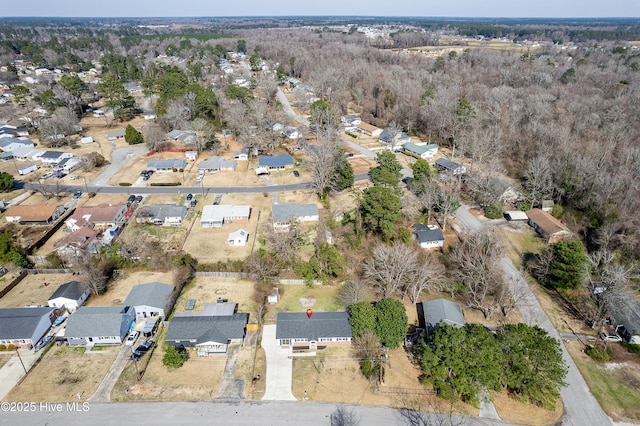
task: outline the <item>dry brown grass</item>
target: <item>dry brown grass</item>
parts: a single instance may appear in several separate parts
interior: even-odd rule
[[[561,398],[556,401],[555,409],[552,411],[530,404],[520,402],[508,396],[505,391],[500,393],[492,393],[492,398],[497,411],[501,419],[506,422],[520,424],[525,424],[533,426],[539,426],[554,425],[558,423],[564,414],[563,404]]]
[[[89,299],[86,305],[91,306],[108,306],[121,305],[128,295],[132,287],[139,284],[143,284],[156,281],[168,284],[173,285],[173,272],[136,271],[126,271],[124,276],[118,278],[110,283],[106,293],[98,296],[92,295]]]
[[[236,377],[244,379],[247,385],[245,391],[248,400],[260,400],[264,394],[266,383],[265,379],[266,375],[266,357],[263,349],[259,348],[253,347],[242,347],[239,352],[238,359],[236,366]],[[259,375],[262,379],[252,382],[252,378]]]
[[[8,293],[4,297],[0,298],[0,308],[15,308],[30,305],[40,305],[47,306],[47,300],[62,284],[79,278],[68,274],[37,274],[35,275],[28,275],[15,287]]]
[[[252,281],[230,278],[196,277],[190,283],[185,286],[181,295],[176,302],[174,312],[185,312],[184,308],[188,299],[196,299],[195,311],[201,311],[206,303],[215,303],[219,297],[238,304],[238,312],[253,312],[253,303],[252,298],[254,285]]]
[[[14,401],[18,402],[29,401],[37,402],[46,401],[64,402],[69,401],[84,401],[91,397],[110,368],[117,355],[119,348],[111,348],[86,354],[83,347],[72,348],[67,346],[52,346],[49,350],[31,370],[25,379],[19,384],[5,397],[5,401]]]
[[[0,351],[0,368],[6,364],[11,358],[14,354],[13,352],[7,353],[1,353]]]

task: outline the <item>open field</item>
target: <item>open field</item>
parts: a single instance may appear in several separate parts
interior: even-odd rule
[[[85,348],[81,347],[72,348],[67,346],[57,346],[53,345],[48,351],[32,369],[23,381],[18,385],[6,396],[4,400],[20,402],[29,401],[35,402],[48,401],[56,402],[77,401],[85,401],[93,394],[111,366],[117,355],[118,347],[111,348],[84,354]]]
[[[0,298],[0,308],[16,308],[31,305],[40,305],[47,306],[47,301],[52,294],[64,283],[75,280],[80,280],[80,277],[69,274],[29,274],[14,288],[8,293],[4,297]]]
[[[187,300],[192,299],[196,300],[194,311],[201,311],[206,303],[215,303],[219,297],[238,304],[238,312],[253,312],[253,303],[252,298],[254,285],[252,281],[230,278],[196,277],[184,287],[182,293],[176,302],[174,312],[184,312]]]
[[[561,398],[556,401],[555,409],[551,411],[545,409],[531,404],[522,403],[512,398],[505,392],[498,393],[492,392],[491,396],[495,407],[502,421],[533,426],[539,426],[556,425],[561,419],[564,413],[563,405]]]
[[[144,375],[140,381],[136,381],[136,368],[134,361],[130,361],[118,380],[111,394],[111,401],[195,401],[210,400],[216,397],[218,393],[227,357],[224,355],[208,357],[198,357],[195,351],[189,351],[189,358],[182,367],[175,369],[162,365],[162,360],[165,348],[163,343],[165,330],[158,332],[158,340],[160,344],[154,348],[153,353],[144,355],[138,363],[138,369],[144,369]],[[145,370],[144,367],[148,360]]]
[[[93,295],[89,299],[86,305],[91,306],[108,306],[121,305],[128,295],[132,287],[138,284],[143,284],[157,281],[168,284],[173,285],[173,272],[135,271],[126,271],[124,275],[110,282],[108,290],[105,294],[97,296]]]
[[[616,356],[612,357],[612,362],[604,363],[596,362],[583,352],[584,346],[579,342],[566,342],[565,345],[593,394],[605,412],[616,422],[630,422],[637,423],[640,419],[640,363],[637,356],[626,353],[621,353],[622,359],[615,360]],[[610,348],[613,352],[624,352],[624,347],[613,343]]]

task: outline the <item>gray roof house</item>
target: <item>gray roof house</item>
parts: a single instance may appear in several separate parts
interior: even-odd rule
[[[22,347],[27,348],[36,344],[47,332],[56,318],[56,308],[52,307],[46,307],[26,308],[14,308],[0,309],[0,344],[8,345],[12,344],[18,347]]]
[[[417,309],[419,325],[425,329],[428,335],[433,328],[437,327],[440,323],[451,325],[458,327],[463,327],[465,324],[464,316],[458,304],[454,302],[444,299],[438,299],[422,302],[417,304]]]
[[[215,172],[229,170],[235,170],[237,165],[236,160],[231,160],[216,156],[213,156],[204,160],[199,163],[198,168],[200,171],[211,172]]]
[[[133,308],[128,306],[109,306],[107,307],[81,307],[73,314],[68,318],[64,336],[70,346],[87,345],[118,345],[123,343],[125,337],[131,328],[135,320],[135,313]]]
[[[445,171],[453,174],[458,175],[462,174],[466,172],[466,167],[460,164],[445,158],[440,158],[435,161],[435,166],[441,171]]]
[[[132,307],[135,311],[136,318],[160,317],[164,318],[169,312],[172,306],[174,290],[174,286],[158,282],[152,282],[150,283],[137,285],[132,288],[123,305]]]
[[[124,128],[122,129],[107,130],[107,140],[114,140],[124,138],[125,134],[125,130]]]
[[[281,154],[276,156],[259,156],[258,161],[258,168],[263,167],[269,170],[283,170],[287,168],[293,167],[293,160],[290,154]]]
[[[297,313],[286,313],[282,312],[278,313],[276,325],[276,339],[280,346],[298,346],[307,347],[311,350],[316,350],[318,346],[341,346],[350,345],[352,337],[352,330],[349,321],[349,316],[347,312],[316,312],[309,315],[305,312]]]
[[[90,290],[88,286],[76,281],[70,281],[60,286],[48,299],[48,306],[53,307],[60,308],[64,307],[67,311],[72,312],[76,311],[86,301],[90,294]]]
[[[2,137],[0,140],[0,149],[5,152],[12,152],[20,148],[26,149],[27,148],[33,149],[35,145],[33,141],[27,138]]]
[[[235,313],[230,315],[186,315],[176,314],[169,324],[166,336],[166,341],[169,346],[187,348],[194,348],[199,356],[209,356],[226,353],[228,345],[233,341],[240,341],[244,338],[246,325],[248,321],[249,313]]]
[[[194,131],[184,130],[174,130],[168,133],[169,138],[175,141],[181,141],[185,143],[193,143],[197,141],[197,135]]]
[[[147,168],[158,172],[162,172],[181,171],[185,169],[187,165],[187,161],[184,159],[169,159],[165,160],[149,160]]]
[[[434,225],[415,224],[412,226],[413,232],[413,238],[417,241],[421,248],[430,249],[440,249],[444,247],[445,238],[440,230]]]
[[[293,222],[302,222],[319,221],[319,214],[317,204],[300,204],[292,203],[290,204],[272,204],[272,218],[274,230],[283,232],[287,230]]]
[[[136,218],[136,223],[153,223],[154,225],[169,226],[180,226],[186,216],[188,211],[187,207],[183,205],[163,204],[158,204],[150,206],[144,206],[139,208]]]
[[[423,159],[427,159],[432,158],[437,154],[439,147],[437,144],[423,144],[419,145],[409,142],[403,144],[402,147],[403,152],[409,155],[419,157]]]

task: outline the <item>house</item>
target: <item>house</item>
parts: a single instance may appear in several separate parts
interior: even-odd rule
[[[13,152],[20,148],[34,149],[35,145],[33,141],[27,138],[4,137],[0,137],[0,149],[4,152]]]
[[[392,146],[398,145],[402,145],[411,141],[410,137],[404,134],[398,130],[391,128],[386,128],[379,134],[379,141],[385,144]]]
[[[0,154],[0,160],[5,161],[7,161],[15,158],[12,152],[3,152],[1,153]]]
[[[275,232],[286,232],[292,223],[301,222],[310,222],[319,220],[319,214],[317,204],[272,204],[272,219]]]
[[[11,344],[17,347],[25,348],[29,348],[33,346],[46,334],[57,317],[56,313],[57,309],[53,307],[26,307],[24,308],[10,308],[0,309],[0,344],[7,345]]]
[[[292,140],[302,138],[302,136],[300,132],[297,128],[291,127],[286,127],[283,132],[283,135]]]
[[[11,151],[15,158],[19,160],[26,160],[35,161],[39,160],[39,157],[45,152],[28,146],[23,146],[25,147],[20,147],[15,149]]]
[[[96,206],[90,206],[78,207],[70,217],[65,222],[68,229],[72,231],[76,231],[83,227],[106,229],[122,222],[127,211],[127,204],[118,204],[114,205],[104,203]]]
[[[164,318],[166,317],[173,305],[174,299],[174,286],[158,282],[152,282],[150,283],[137,285],[132,288],[123,305],[132,307],[135,311],[136,319],[157,317]]]
[[[91,345],[121,345],[131,329],[135,319],[135,312],[133,308],[128,306],[105,306],[88,307],[84,306],[79,308],[76,312],[69,316],[66,327],[64,332],[64,336],[70,346]]]
[[[186,151],[185,154],[187,161],[196,161],[196,160],[198,157],[198,151]]]
[[[201,227],[206,228],[215,227],[213,228],[221,227],[225,223],[231,223],[234,221],[248,222],[251,212],[251,206],[219,205],[208,205],[203,207],[200,223]]]
[[[244,148],[238,152],[234,153],[234,159],[240,161],[248,161],[249,152],[248,149]]]
[[[81,144],[89,144],[94,143],[94,141],[92,137],[90,136],[86,137],[81,138]]]
[[[348,114],[350,115],[345,115],[341,117],[341,121],[345,127],[352,128],[356,127],[362,123],[361,118],[353,114]]]
[[[433,330],[441,324],[451,325],[457,327],[464,327],[465,323],[464,317],[461,308],[457,303],[444,299],[438,299],[422,302],[417,304],[417,310],[419,326],[425,329],[428,336]]]
[[[318,346],[350,346],[352,337],[352,330],[349,321],[349,316],[347,312],[316,312],[309,315],[305,312],[297,313],[288,313],[282,312],[277,314],[276,331],[276,339],[280,346],[290,346],[301,349],[317,350]]]
[[[282,154],[275,156],[258,156],[258,168],[265,168],[270,171],[275,170],[283,170],[293,167],[293,161],[292,157],[288,154]]]
[[[445,239],[441,231],[434,225],[415,224],[412,226],[413,232],[413,238],[417,241],[421,248],[432,250],[435,249],[441,249],[444,247]]]
[[[169,226],[180,226],[186,216],[188,211],[187,207],[182,205],[162,204],[156,204],[158,205],[144,206],[139,208],[136,218],[136,223],[153,223],[154,225]]]
[[[38,170],[38,166],[34,164],[29,164],[31,165],[24,166],[19,168],[18,170],[18,174],[21,175],[26,175],[33,172]]]
[[[184,143],[195,143],[198,139],[197,135],[194,131],[186,130],[174,130],[169,132],[167,136],[174,141],[180,141]]]
[[[235,171],[237,164],[235,160],[231,160],[225,159],[221,157],[215,156],[211,157],[201,161],[198,166],[199,171],[208,173],[212,172],[227,171]]]
[[[125,129],[115,129],[113,130],[108,130],[107,133],[107,140],[112,141],[120,139],[123,139],[125,135]],[[94,116],[95,114],[97,112],[94,112]]]
[[[522,197],[522,193],[517,189],[512,186],[507,182],[501,179],[494,178],[489,181],[490,189],[498,198],[500,202],[505,203],[515,204]]]
[[[57,166],[60,162],[66,159],[74,157],[72,153],[56,151],[46,151],[40,156],[40,160],[45,166],[52,167]]]
[[[64,307],[68,312],[73,313],[86,301],[90,294],[90,290],[88,286],[76,281],[70,281],[60,286],[49,298],[47,303],[49,307],[62,308]]]
[[[437,154],[439,146],[436,144],[414,144],[409,142],[402,145],[403,152],[409,155],[423,159],[431,159]]]
[[[97,254],[104,241],[99,240],[100,231],[89,227],[81,227],[77,230],[72,232],[61,240],[55,243],[54,247],[56,252],[63,257],[76,257],[86,253]]]
[[[29,136],[29,133],[27,129],[23,127],[19,127],[6,124],[0,125],[0,138],[7,137],[16,137],[18,138],[23,137],[25,138]]]
[[[450,173],[454,175],[460,175],[466,172],[466,167],[462,165],[445,158],[440,158],[435,161],[435,165],[438,170]]]
[[[71,157],[73,158],[66,158],[61,161],[57,166],[57,168],[61,168],[65,173],[69,173],[78,168],[82,165],[82,161],[80,158],[76,157]]]
[[[8,209],[5,214],[5,218],[7,222],[25,224],[48,224],[54,222],[63,214],[66,209],[62,206],[39,204],[36,205],[23,205],[13,206]]]
[[[557,219],[547,212],[540,209],[531,209],[526,212],[528,219],[528,224],[535,229],[539,235],[548,240],[549,243],[553,243],[570,238],[573,234],[570,230]]]
[[[181,348],[194,348],[199,356],[210,356],[226,353],[230,343],[241,342],[244,338],[249,315],[245,313],[235,313],[235,304],[224,303],[224,305],[232,305],[230,313],[227,306],[223,306],[224,309],[217,312],[210,308],[215,308],[217,304],[207,304],[203,312],[176,313],[169,324],[166,336],[166,341],[169,346]]]
[[[362,133],[368,136],[373,137],[378,137],[382,134],[382,129],[367,123],[361,123],[357,125],[357,130]]]
[[[149,160],[147,168],[158,172],[162,172],[183,171],[187,165],[187,161],[184,159],[169,159],[165,160]]]
[[[504,216],[507,221],[528,221],[528,217],[526,213],[524,211],[516,210],[514,211],[505,211]]]
[[[248,239],[249,235],[244,229],[240,229],[236,231],[229,233],[227,240],[227,244],[235,246],[246,246]]]

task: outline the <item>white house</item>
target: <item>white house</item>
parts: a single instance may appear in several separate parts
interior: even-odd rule
[[[135,320],[134,308],[127,306],[102,306],[88,307],[84,306],[80,308],[68,318],[66,327],[64,331],[64,336],[70,346],[99,345],[121,345],[129,332]]]
[[[85,137],[81,138],[81,144],[89,144],[94,142],[93,138],[90,136]]]
[[[10,308],[0,309],[0,344],[8,345],[12,344],[18,347],[27,348],[36,344],[47,332],[57,317],[56,312],[56,308],[50,307],[46,307],[26,308]]]
[[[45,151],[40,157],[40,161],[46,166],[52,167],[56,166],[64,160],[75,156],[72,153],[56,151]]]
[[[441,249],[444,247],[445,239],[441,231],[434,225],[415,224],[411,227],[414,230],[413,237],[418,243],[420,247],[428,250]]]
[[[203,208],[200,224],[202,228],[221,227],[225,223],[236,221],[237,222],[246,222],[249,220],[251,212],[251,206],[219,205],[208,205]]]
[[[71,281],[62,285],[52,294],[48,300],[48,306],[59,308],[65,307],[68,312],[75,312],[86,301],[90,294],[89,287],[80,283],[77,281]]]
[[[235,246],[246,246],[248,239],[249,235],[244,229],[240,229],[236,231],[229,233],[227,240],[227,244]]]
[[[290,225],[296,222],[310,222],[319,220],[319,214],[317,204],[272,204],[272,219],[275,232],[285,232],[289,229]]]
[[[158,282],[152,282],[150,283],[137,285],[132,288],[124,303],[125,306],[131,306],[135,311],[136,319],[157,317],[164,318],[169,311],[173,302],[173,297],[174,287],[170,285]]]
[[[414,144],[409,142],[402,145],[403,152],[409,155],[423,159],[431,159],[437,154],[439,146],[436,144]]]
[[[187,161],[196,161],[196,160],[198,156],[198,151],[186,151],[185,154]]]

